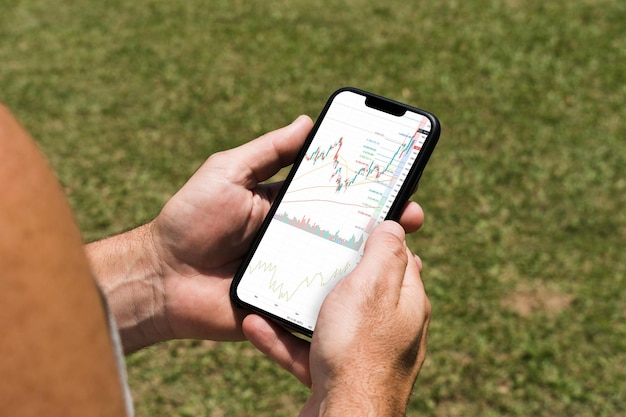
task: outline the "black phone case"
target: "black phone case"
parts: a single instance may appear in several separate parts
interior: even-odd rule
[[[297,335],[309,340],[313,336],[313,331],[297,325],[280,317],[240,300],[237,295],[237,287],[266,231],[297,170],[305,156],[311,143],[317,132],[335,96],[344,91],[349,91],[366,97],[366,105],[375,109],[396,115],[404,110],[408,110],[427,117],[431,123],[431,131],[424,143],[420,152],[405,181],[390,208],[386,220],[398,220],[406,203],[416,188],[426,165],[437,143],[440,133],[440,123],[434,115],[426,111],[371,93],[352,87],[345,87],[336,91],[330,96],[307,138],[284,183],[258,232],[251,246],[234,277],[230,289],[230,298],[237,308],[244,308],[269,318],[279,323]]]

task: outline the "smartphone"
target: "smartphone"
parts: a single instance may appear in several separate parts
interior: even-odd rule
[[[425,166],[438,140],[440,128],[437,118],[428,112],[354,88],[343,88],[332,94],[315,124],[249,251],[234,278],[230,293],[232,301],[237,305],[278,321],[295,333],[307,337],[312,336],[323,300],[336,284],[354,269],[361,259],[365,242],[376,225],[386,219],[398,219],[406,202],[415,190]]]

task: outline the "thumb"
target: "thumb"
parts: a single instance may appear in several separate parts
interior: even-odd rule
[[[394,293],[399,293],[403,280],[409,259],[405,239],[405,234],[404,230],[397,222],[391,221],[385,221],[376,227],[367,240],[365,245],[363,257],[361,261],[355,270],[358,271],[359,280],[365,285],[375,288],[390,286],[395,289]]]
[[[293,163],[305,141],[312,127],[313,121],[307,116],[301,115],[289,125],[265,134],[255,140],[247,143],[227,152],[236,153],[236,159],[247,167],[254,178],[259,182],[266,180],[277,172],[282,168]]]

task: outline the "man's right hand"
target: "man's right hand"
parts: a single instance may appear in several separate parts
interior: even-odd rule
[[[301,416],[318,415],[403,415],[414,383],[425,357],[427,331],[431,310],[420,276],[421,262],[405,245],[405,231],[398,223],[387,221],[378,226],[368,238],[362,260],[352,273],[337,284],[323,303],[310,347],[304,342],[295,339],[281,328],[255,315],[248,316],[244,321],[244,332],[254,344],[312,388],[312,394],[302,411]]]

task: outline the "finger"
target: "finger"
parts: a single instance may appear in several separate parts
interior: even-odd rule
[[[414,257],[416,262],[418,266],[419,272],[421,273],[423,266],[423,264],[421,258],[417,254],[413,254],[413,258]]]
[[[387,290],[389,285],[395,289],[394,294],[399,293],[407,265],[408,259],[407,251],[405,241],[405,234],[403,228],[397,223],[393,221],[385,221],[376,227],[366,242],[363,256],[355,271],[359,281],[371,288],[381,288],[381,291]],[[381,296],[384,294],[377,294]]]
[[[413,297],[417,295],[421,296],[420,292],[424,294],[424,287],[421,278],[422,262],[420,257],[410,252],[407,246],[407,257],[408,259],[403,281],[403,290],[407,287],[411,288],[414,293],[409,297]]]
[[[424,221],[424,213],[420,205],[413,201],[409,201],[405,206],[401,215],[399,219],[399,223],[404,227],[406,233],[412,233],[418,230],[423,225]]]
[[[258,183],[268,179],[282,168],[293,163],[304,143],[312,127],[313,121],[307,116],[302,115],[289,125],[265,134],[255,140],[249,142],[234,149],[228,152],[236,153],[236,158],[238,162],[249,169],[250,178],[254,179]]]
[[[426,293],[421,277],[422,263],[420,257],[413,254],[407,249],[409,258],[402,285],[402,288],[398,305],[402,306],[409,311],[413,310],[419,315],[415,321],[425,323],[424,328],[425,333],[431,313],[431,305]]]
[[[307,386],[311,387],[311,379],[309,365],[309,355],[310,345],[309,343],[294,336],[284,329],[276,324],[254,314],[249,314],[244,320],[242,326],[244,334],[254,346],[286,370],[292,374],[300,381]]]

